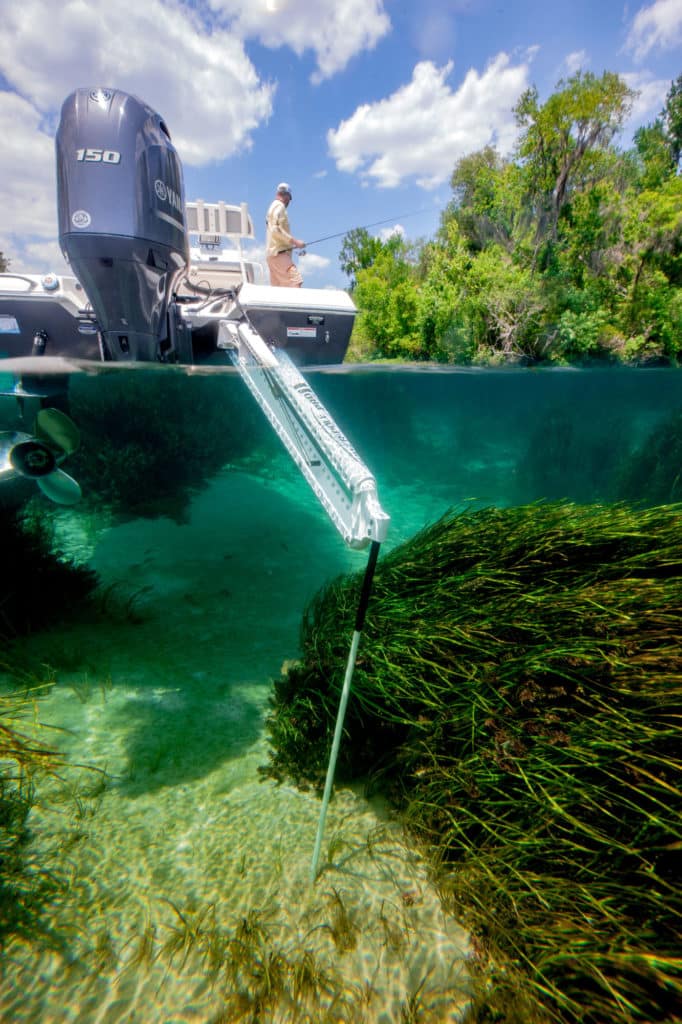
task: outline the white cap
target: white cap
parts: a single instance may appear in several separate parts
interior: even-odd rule
[[[289,184],[285,182],[281,182],[277,187],[277,194],[287,194],[292,198],[292,192],[291,188]]]

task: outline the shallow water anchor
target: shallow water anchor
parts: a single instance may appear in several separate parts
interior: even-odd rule
[[[382,542],[386,536],[390,519],[380,506],[374,477],[284,350],[271,348],[248,322],[221,320],[217,346],[226,352],[330,519],[348,545],[356,549],[364,549],[372,541]]]
[[[354,630],[344,679],[328,766],[311,868],[310,880],[313,885],[318,875],[318,865],[327,811],[330,800],[339,748],[360,638],[362,632],[380,546],[379,541],[372,541],[356,616]]]

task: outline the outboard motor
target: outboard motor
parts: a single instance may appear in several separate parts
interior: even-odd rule
[[[101,332],[106,360],[145,361],[177,359],[177,317],[167,315],[178,278],[185,272],[189,258],[182,166],[162,118],[144,102],[119,90],[80,88],[64,101],[56,139],[59,233],[60,247],[91,301]]]

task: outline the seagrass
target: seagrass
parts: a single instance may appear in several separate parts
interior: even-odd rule
[[[357,664],[336,780],[365,778],[399,807],[411,831],[430,849],[445,902],[473,931],[481,982],[471,1015],[477,1020],[647,1021],[680,1020],[682,905],[676,870],[682,844],[679,728],[682,680],[682,505],[637,510],[624,505],[577,505],[558,503],[449,514],[380,560]],[[275,684],[268,725],[272,753],[264,774],[319,787],[323,780],[361,577],[353,574],[333,581],[314,598],[303,619],[300,660]]]
[[[28,833],[27,820],[33,802],[34,780],[46,773],[56,773],[63,760],[46,740],[36,738],[35,704],[46,688],[34,684],[30,689],[0,694],[0,951],[4,948],[7,938],[13,935],[38,943],[45,942],[48,936],[41,920],[43,906],[57,891],[58,883],[47,867],[41,864],[27,849]],[[0,660],[0,675],[6,667]]]
[[[0,950],[10,935],[39,943],[53,941],[41,920],[42,909],[60,887],[49,865],[40,864],[30,849],[28,817],[34,799],[34,782],[47,773],[55,773],[63,762],[49,738],[42,738],[37,711],[39,700],[52,684],[42,680],[50,673],[45,664],[30,665],[34,658],[19,653],[18,639],[48,624],[60,622],[87,606],[97,584],[97,575],[85,566],[77,565],[54,548],[48,517],[39,504],[35,509],[16,510],[0,507],[0,701]]]

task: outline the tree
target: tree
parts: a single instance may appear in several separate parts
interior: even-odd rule
[[[636,132],[634,138],[636,152],[642,166],[640,177],[640,183],[644,189],[659,187],[662,183],[674,170],[675,166],[663,122],[660,118],[651,124],[639,128]]]
[[[634,137],[636,152],[643,167],[641,178],[642,187],[646,189],[660,186],[665,178],[678,171],[682,154],[682,74],[671,85],[667,95],[665,105],[658,118],[652,123],[637,130]]]
[[[541,106],[536,88],[532,87],[523,94],[514,110],[518,124],[522,130],[518,153],[525,162],[529,191],[546,204],[551,237],[555,237],[559,215],[569,196],[573,177],[587,153],[594,149],[607,147],[629,113],[634,95],[618,75],[607,71],[599,78],[588,72],[580,72],[566,80],[560,80],[558,90]]]
[[[542,324],[542,301],[538,278],[529,270],[514,264],[504,250],[498,246],[490,246],[473,260],[466,278],[463,309],[478,350],[493,358],[516,359],[520,357],[538,358],[544,354],[540,335]]]
[[[8,270],[10,261],[6,258],[2,252],[0,252],[0,272],[4,272]]]
[[[515,238],[528,222],[527,212],[522,201],[522,181],[519,167],[502,159],[493,146],[487,146],[482,150],[469,154],[458,161],[451,177],[451,185],[454,195],[454,203],[445,216],[454,217],[467,239],[473,251],[480,251],[493,242],[502,245],[509,251],[513,250]]]
[[[358,330],[371,347],[373,357],[420,359],[429,357],[422,350],[418,328],[417,313],[417,288],[415,271],[395,246],[384,245],[381,251],[370,267],[359,270],[354,297],[360,311]]]
[[[664,108],[655,122],[638,131],[633,149],[621,153],[613,141],[629,110],[634,95],[617,75],[607,72],[599,77],[583,72],[559,83],[556,92],[541,104],[536,89],[527,90],[515,110],[521,133],[516,157],[506,160],[491,146],[467,155],[456,164],[451,177],[452,195],[434,239],[411,250],[402,238],[383,243],[360,228],[348,234],[342,256],[344,270],[356,276],[355,299],[360,311],[357,334],[363,358],[377,356],[462,362],[517,359],[564,361],[621,358],[630,361],[682,359],[682,176],[678,171],[682,147],[682,75],[671,84]]]
[[[666,134],[670,148],[671,157],[675,168],[679,168],[682,152],[682,74],[671,85],[667,97],[663,115]]]
[[[471,252],[456,220],[452,219],[440,229],[438,242],[425,245],[421,253],[417,313],[417,322],[424,358],[440,362],[470,363],[475,353],[473,339],[462,312],[467,274],[472,262]]]
[[[623,231],[621,279],[627,290],[627,298],[623,305],[623,317],[625,325],[631,332],[641,335],[645,342],[661,354],[674,359],[682,347],[680,340],[680,320],[682,273],[682,177],[674,175],[668,178],[660,188],[644,191],[629,197]]]
[[[377,257],[384,249],[384,245],[379,238],[374,237],[364,228],[355,228],[344,236],[339,256],[341,270],[350,278],[350,286],[352,291],[356,286],[358,271],[370,268]]]

